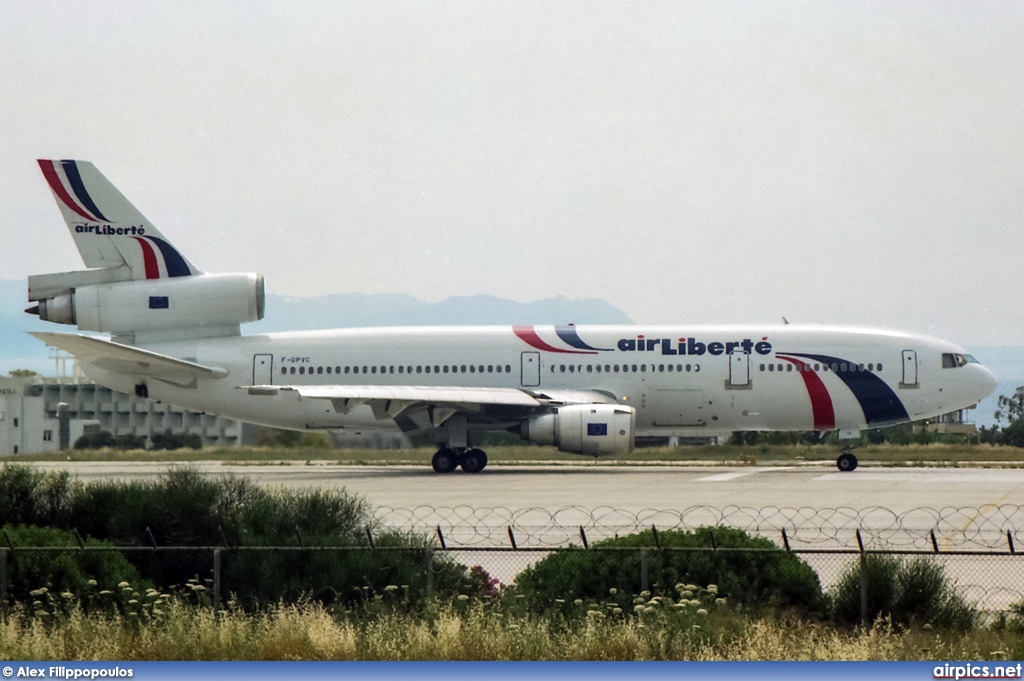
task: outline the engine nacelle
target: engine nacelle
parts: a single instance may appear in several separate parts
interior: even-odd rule
[[[595,404],[591,405],[572,405],[559,408],[553,413],[531,418],[523,422],[521,431],[524,439],[538,444],[555,445],[560,451],[595,456],[628,454],[634,449],[636,413],[633,407],[615,405]]]
[[[122,335],[177,329],[232,326],[262,319],[265,307],[265,290],[263,276],[251,273],[205,274],[187,277],[126,281],[78,286],[67,292],[39,301],[38,314],[41,319],[64,324],[76,324],[80,330]]]

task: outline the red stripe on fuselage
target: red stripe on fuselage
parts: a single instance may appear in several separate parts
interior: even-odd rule
[[[69,194],[60,179],[58,175],[53,161],[39,159],[38,163],[45,178],[51,188],[54,192],[65,204],[70,209],[90,222],[99,222],[96,218],[87,213]]]
[[[811,371],[809,365],[801,360],[779,355],[778,357],[798,366],[802,366],[804,370],[799,372],[805,384],[811,402],[814,426],[815,431],[830,430],[835,428],[835,416],[833,404],[829,393],[822,380],[815,372]]]
[[[540,338],[533,326],[514,326],[513,331],[518,337],[533,347],[540,350],[551,352],[567,354],[597,354],[597,351],[581,351],[558,348],[550,345]]]
[[[159,266],[156,257],[155,251],[152,245],[144,239],[139,237],[133,237],[140,245],[142,250],[146,276],[147,279],[160,279]]]

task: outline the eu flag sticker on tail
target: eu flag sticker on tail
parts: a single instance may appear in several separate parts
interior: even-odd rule
[[[169,309],[169,298],[166,296],[151,296],[149,299],[149,309]]]
[[[608,428],[607,423],[587,423],[587,436],[607,436],[608,432]]]

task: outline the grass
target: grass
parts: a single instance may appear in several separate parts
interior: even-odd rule
[[[965,635],[931,631],[928,627],[903,629],[881,620],[869,628],[841,628],[787,614],[760,618],[724,609],[704,616],[680,617],[670,609],[620,618],[586,616],[573,618],[509,612],[507,608],[483,601],[436,605],[424,614],[395,610],[381,613],[333,612],[313,604],[279,605],[252,615],[230,608],[216,615],[209,609],[173,600],[144,622],[135,614],[90,613],[73,606],[65,614],[33,615],[20,605],[0,625],[0,658],[30,660],[607,660],[847,660],[1020,659],[1024,652],[1024,635],[1017,629],[980,629]]]
[[[429,465],[435,448],[420,448],[396,450],[262,447],[240,447],[166,451],[132,450],[75,450],[68,452],[16,455],[5,460],[26,462],[87,461],[178,462],[219,461],[228,464],[318,464],[323,463],[357,465]],[[625,456],[597,460],[602,465],[706,464],[731,465],[757,465],[798,462],[833,462],[839,453],[839,447],[828,445],[765,445],[747,446],[730,445],[644,448]],[[856,453],[860,461],[890,466],[944,465],[949,466],[986,464],[1009,467],[1024,466],[1024,449],[989,445],[932,444],[928,445],[881,445],[858,448]],[[487,447],[490,465],[593,464],[596,460],[561,452],[549,447],[523,445]]]

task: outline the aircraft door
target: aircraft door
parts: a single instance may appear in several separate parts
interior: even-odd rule
[[[252,385],[271,385],[273,382],[273,354],[255,354],[253,361],[253,381]]]
[[[729,356],[730,360],[729,369],[729,386],[736,388],[743,388],[750,386],[750,375],[749,371],[750,359],[750,354],[740,349],[732,352]]]
[[[540,354],[537,352],[528,351],[521,353],[521,385],[524,387],[535,387],[540,386],[541,379],[540,362]]]
[[[918,369],[917,354],[915,350],[903,350],[902,355],[902,362],[903,372],[902,376],[901,387],[916,387],[918,384]]]

